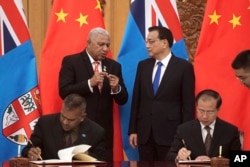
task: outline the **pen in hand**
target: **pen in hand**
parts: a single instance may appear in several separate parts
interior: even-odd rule
[[[32,142],[33,141],[29,140],[27,141],[33,146],[31,147],[35,147]],[[42,160],[43,160],[41,156],[42,155],[39,155],[39,159]]]
[[[182,144],[183,144],[185,148],[187,148],[186,144],[183,138],[182,140]],[[187,160],[191,160],[191,157],[190,156],[186,157],[189,159]]]

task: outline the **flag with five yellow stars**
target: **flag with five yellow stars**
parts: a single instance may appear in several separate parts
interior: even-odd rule
[[[41,93],[41,100],[42,110],[43,114],[46,114],[55,112],[59,112],[61,109],[62,100],[59,96],[58,85],[59,71],[61,66],[61,62],[64,56],[83,51],[85,47],[87,36],[90,30],[95,27],[104,27],[104,22],[102,14],[101,7],[99,0],[90,0],[86,1],[80,0],[54,0],[50,18],[42,51],[40,67],[40,80],[39,84]]]
[[[250,149],[250,131],[249,127],[250,117],[250,92],[246,87],[242,86],[235,76],[231,64],[236,55],[241,51],[246,49],[250,49],[250,0],[231,0],[230,3],[226,0],[208,0],[206,6],[202,28],[194,60],[194,64],[196,79],[196,93],[204,89],[213,89],[220,93],[223,102],[219,113],[219,117],[237,126],[240,130],[244,132],[244,149]]]

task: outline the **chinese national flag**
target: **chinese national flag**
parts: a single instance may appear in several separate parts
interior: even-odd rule
[[[53,113],[60,112],[62,103],[62,100],[59,96],[58,83],[59,75],[59,71],[61,67],[61,62],[64,56],[83,51],[86,45],[87,37],[90,30],[95,27],[104,27],[104,22],[102,14],[101,7],[99,0],[54,0],[44,44],[42,52],[40,70],[40,83],[41,105],[43,114],[49,114]],[[115,144],[114,150],[122,152],[122,149],[117,148]],[[119,113],[115,113],[114,116],[118,116],[114,120],[119,120]],[[116,134],[116,127],[119,131],[119,126],[115,127],[114,131]],[[114,112],[118,112],[116,109]],[[113,155],[116,155],[115,151]],[[120,153],[117,155],[121,155]]]
[[[207,3],[202,27],[199,41],[194,61],[194,65],[196,78],[196,93],[204,89],[213,89],[219,92],[222,97],[222,106],[219,113],[219,117],[237,126],[240,130],[244,132],[244,149],[250,149],[250,130],[249,126],[250,118],[250,91],[246,88],[237,80],[231,67],[231,63],[237,54],[241,51],[246,49],[250,49],[250,29],[249,31],[250,23],[250,1],[246,0],[231,0],[229,4],[227,0],[209,0]]]

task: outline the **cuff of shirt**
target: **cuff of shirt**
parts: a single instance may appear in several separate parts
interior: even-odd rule
[[[118,91],[117,92],[113,92],[111,89],[111,94],[117,94],[121,92],[121,87],[122,86],[118,85]]]
[[[90,84],[90,79],[88,79],[88,85],[91,92],[93,93],[93,89]]]

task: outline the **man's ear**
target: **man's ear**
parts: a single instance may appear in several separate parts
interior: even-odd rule
[[[87,113],[83,113],[81,116],[81,122],[84,120],[87,115]]]

